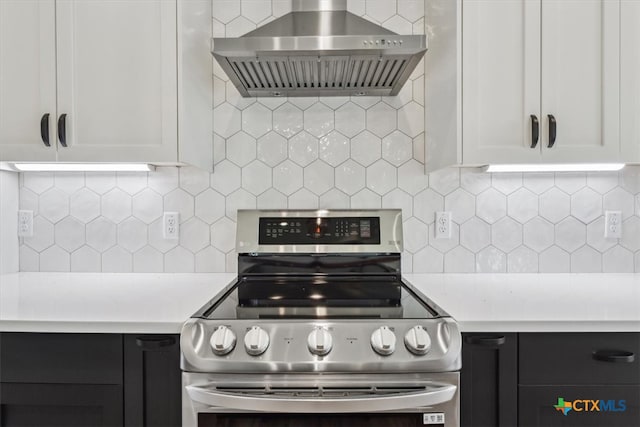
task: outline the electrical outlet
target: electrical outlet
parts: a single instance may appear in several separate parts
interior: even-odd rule
[[[164,239],[175,240],[179,239],[179,212],[164,212],[163,219],[163,235]]]
[[[605,227],[604,234],[605,238],[622,238],[622,216],[621,211],[605,211]]]
[[[29,237],[33,236],[33,211],[29,210],[18,210],[18,237]]]
[[[435,239],[451,239],[451,212],[436,212],[435,225]]]

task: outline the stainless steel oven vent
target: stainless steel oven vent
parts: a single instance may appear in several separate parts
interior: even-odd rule
[[[239,38],[213,38],[213,55],[244,97],[306,96],[367,96],[394,95],[398,93],[426,52],[426,37],[422,35],[399,35],[346,11],[346,0],[294,0],[292,12]]]

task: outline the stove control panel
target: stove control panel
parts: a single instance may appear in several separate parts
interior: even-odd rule
[[[259,244],[274,245],[272,244],[285,245],[316,244],[339,245],[346,244],[365,245],[380,244],[380,217],[294,217],[290,218],[262,217],[259,221]]]
[[[422,325],[416,325],[408,330],[404,336],[404,345],[413,355],[422,356],[428,353],[431,348],[431,339],[427,330]],[[373,350],[379,355],[386,356],[393,354],[396,349],[396,336],[393,330],[387,326],[381,326],[373,331],[370,337],[370,343]],[[236,335],[228,326],[221,325],[211,334],[210,345],[213,353],[219,356],[227,355],[235,348],[236,340]],[[319,326],[313,329],[307,337],[307,346],[310,353],[320,356],[324,356],[330,353],[333,347],[333,339],[331,334],[325,327]],[[269,346],[270,340],[268,332],[258,326],[253,326],[247,330],[244,340],[246,352],[250,355],[254,356],[263,354]]]
[[[453,371],[459,369],[461,344],[461,337],[456,322],[447,318],[403,320],[388,319],[383,323],[378,319],[361,319],[333,321],[316,319],[312,320],[286,321],[263,319],[258,323],[249,319],[223,323],[210,320],[192,319],[185,324],[181,338],[181,346],[183,353],[183,369],[192,372],[226,373],[231,372],[348,372],[353,371],[422,372]],[[244,348],[237,349],[236,341],[244,343]]]

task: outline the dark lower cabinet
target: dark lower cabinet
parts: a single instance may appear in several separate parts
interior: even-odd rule
[[[0,333],[0,427],[99,426],[153,426],[181,426],[181,383],[179,335],[72,334]]]
[[[640,427],[640,333],[536,333],[492,334],[463,334],[461,385],[461,425],[465,427],[534,427],[549,427],[558,426]]]
[[[125,426],[142,426],[155,427],[166,426],[177,427],[181,425],[181,379],[179,335],[124,335],[124,363],[125,371],[124,380]]]
[[[519,427],[526,427],[541,426],[548,427],[556,426],[569,427],[640,427],[640,386],[624,385],[610,386],[602,385],[584,386],[550,385],[548,386],[520,386],[519,391],[520,406],[519,413]]]
[[[4,427],[38,427],[49,426],[72,427],[103,426],[121,426],[123,417],[122,386],[118,385],[57,384],[22,384],[2,383],[0,387],[0,425]]]
[[[561,426],[640,427],[640,333],[524,333],[519,335],[519,393],[518,417],[520,426]]]
[[[514,427],[517,423],[517,377],[518,373],[517,362],[517,334],[513,333],[497,334],[465,333],[463,337],[461,383],[461,426],[466,427]]]
[[[123,419],[123,380],[122,335],[76,334],[1,333],[0,338],[0,427],[43,426],[121,426]]]

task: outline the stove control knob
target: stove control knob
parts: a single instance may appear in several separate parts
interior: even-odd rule
[[[254,326],[247,332],[244,338],[244,342],[245,348],[248,354],[255,356],[259,355],[265,352],[269,346],[270,341],[268,333],[258,326]]]
[[[405,345],[408,350],[412,353],[416,355],[423,355],[427,353],[430,349],[431,345],[431,340],[429,334],[422,326],[418,325],[409,330],[405,335],[404,340]]]
[[[316,328],[309,334],[307,342],[309,351],[313,354],[323,356],[327,354],[331,351],[332,347],[332,337],[330,333],[325,329],[321,327]]]
[[[210,343],[213,353],[219,356],[225,355],[231,352],[235,348],[236,340],[236,336],[234,332],[225,326],[221,326],[212,334],[211,338]]]
[[[384,356],[392,354],[395,350],[396,340],[395,334],[386,326],[382,326],[373,332],[371,336],[371,345],[375,352],[379,354]]]

